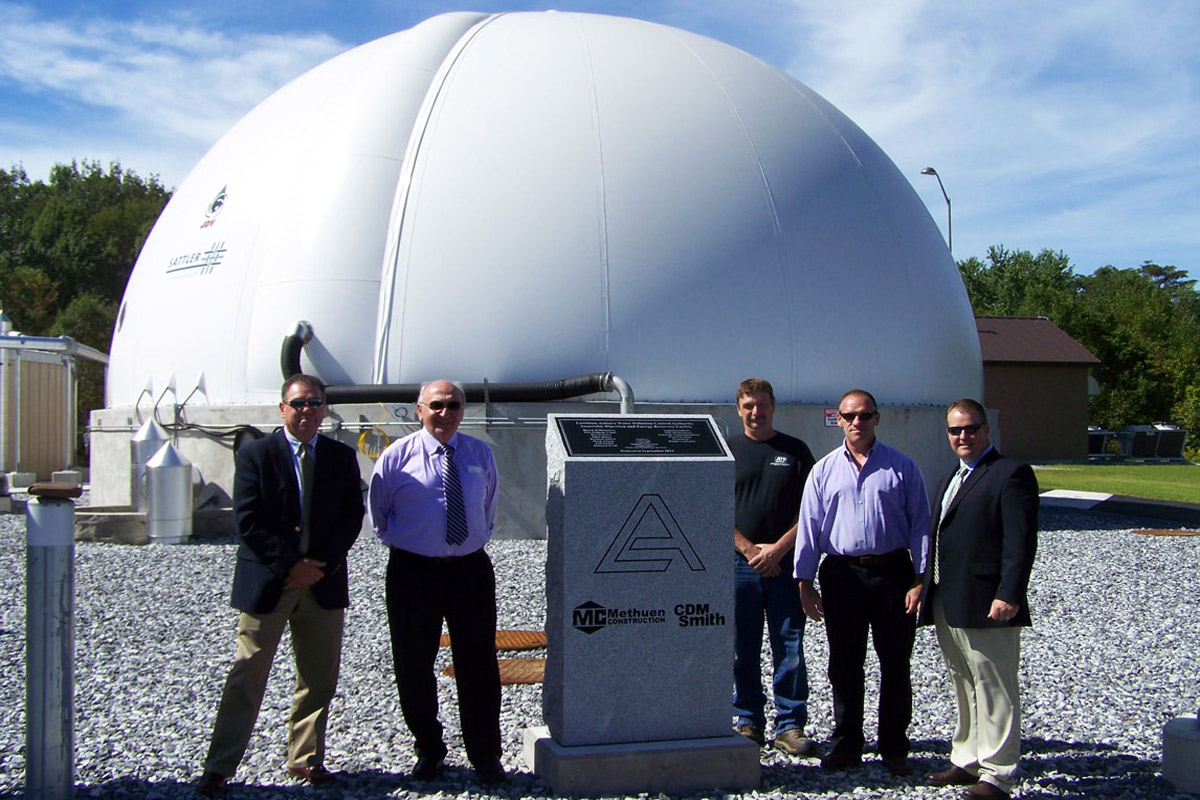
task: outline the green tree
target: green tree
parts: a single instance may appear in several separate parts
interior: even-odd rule
[[[114,302],[105,300],[90,292],[84,292],[76,296],[64,310],[58,314],[49,332],[50,336],[69,336],[79,342],[105,352],[109,351],[118,305]],[[102,365],[82,359],[78,365],[77,406],[81,412],[104,407],[104,369]],[[83,431],[87,422],[84,416],[77,432],[77,446],[82,453],[83,441]]]
[[[1003,316],[1049,316],[1046,309],[1065,310],[1072,305],[1079,292],[1080,280],[1075,274],[1068,258],[1064,253],[1043,249],[1036,257],[1028,251],[1010,251],[1000,245],[989,247],[986,263],[974,256],[959,263],[959,268],[976,314]]]
[[[1102,268],[1088,276],[1076,275],[1065,253],[1043,250],[1036,256],[1027,251],[1010,251],[998,245],[989,249],[987,261],[972,257],[958,264],[976,314],[1046,316],[1097,356],[1103,362],[1093,370],[1102,392],[1091,400],[1091,422],[1110,428],[1151,421],[1174,421],[1200,434],[1200,297],[1184,269],[1145,262],[1137,269]]]
[[[65,335],[105,352],[109,350],[115,315],[133,266],[151,228],[171,195],[154,176],[144,179],[114,163],[105,169],[97,161],[54,165],[47,181],[31,181],[20,165],[0,172],[0,305],[17,329],[31,335]],[[80,366],[79,419],[85,425],[90,410],[103,406],[102,369]]]

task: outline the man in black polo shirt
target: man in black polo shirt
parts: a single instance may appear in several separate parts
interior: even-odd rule
[[[805,442],[774,430],[775,399],[770,382],[752,377],[740,383],[735,400],[744,430],[730,437],[729,445],[736,462],[735,559],[735,648],[733,712],[737,731],[761,746],[765,745],[766,701],[761,678],[761,652],[764,611],[773,660],[773,692],[776,709],[774,748],[792,755],[816,755],[816,744],[803,733],[807,720],[808,679],[802,644],[805,617],[793,575],[793,555],[799,508],[804,482],[815,461]]]

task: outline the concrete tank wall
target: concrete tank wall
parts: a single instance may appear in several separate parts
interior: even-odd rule
[[[483,406],[469,406],[461,431],[487,441],[495,450],[500,473],[501,501],[496,534],[497,538],[544,538],[546,485],[545,433],[547,413],[618,413],[616,402],[566,402],[534,404],[496,404],[489,407],[485,419]],[[91,499],[94,506],[119,506],[129,504],[129,440],[138,427],[131,409],[109,409],[92,413]],[[944,406],[900,407],[880,406],[879,439],[912,456],[931,485],[954,463],[954,457],[946,443]],[[378,426],[394,441],[417,428],[414,406],[398,404],[368,404],[331,407],[325,432],[356,448],[361,434]],[[179,441],[179,450],[195,467],[208,495],[219,501],[232,493],[233,465],[232,440],[221,440],[193,431],[183,431]],[[802,438],[818,458],[843,442],[840,427],[825,427],[826,406],[779,405],[775,420],[777,429]],[[253,424],[268,433],[281,423],[277,406],[198,407],[186,409],[189,423],[207,426]],[[688,414],[711,414],[726,431],[741,429],[733,404],[672,404],[638,403],[637,413]],[[364,480],[368,479],[374,462],[360,452],[359,464]],[[368,447],[376,441],[370,433]]]

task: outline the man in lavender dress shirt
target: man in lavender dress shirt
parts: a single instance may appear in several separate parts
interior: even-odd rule
[[[485,549],[495,524],[497,504],[497,470],[491,447],[478,439],[459,433],[465,398],[462,388],[442,379],[422,386],[417,408],[422,428],[389,446],[376,462],[370,485],[369,506],[373,528],[380,541],[391,549],[386,578],[386,599],[395,671],[402,712],[414,739],[418,757],[411,776],[418,780],[432,780],[442,771],[447,750],[438,716],[438,697],[434,667],[444,619],[450,637],[464,745],[478,780],[488,786],[508,781],[500,760],[500,681],[495,646],[496,621],[495,576]]]
[[[880,417],[875,399],[867,391],[853,390],[840,398],[838,420],[846,436],[843,444],[816,463],[805,486],[800,511],[795,571],[805,612],[814,620],[825,619],[829,648],[828,674],[833,695],[834,725],[830,750],[820,764],[827,769],[844,769],[861,763],[863,750],[864,666],[869,629],[881,666],[877,749],[887,770],[904,777],[914,770],[908,759],[912,696],[909,666],[915,635],[915,621],[928,546],[930,514],[924,479],[913,461],[901,452],[877,441],[874,433]],[[820,593],[814,585],[819,563]]]

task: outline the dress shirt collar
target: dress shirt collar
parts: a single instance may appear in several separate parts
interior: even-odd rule
[[[426,451],[432,453],[438,453],[444,444],[422,427],[419,432]],[[456,453],[458,452],[458,440],[459,434],[457,430],[446,444],[453,448]]]
[[[315,452],[315,446],[317,441],[318,435],[314,435],[309,441],[303,442],[292,435],[285,426],[283,429],[285,436],[288,441],[293,454],[297,454],[302,443],[307,443]]]
[[[842,451],[845,458],[857,467],[858,465],[855,455],[850,449],[845,439],[843,439],[842,446]],[[867,450],[864,462],[869,460],[879,442],[877,436],[872,442],[871,446]]]
[[[966,467],[969,472],[974,470],[979,463],[990,453],[994,450],[994,446],[990,444],[979,457],[970,463],[960,461],[961,466]]]

